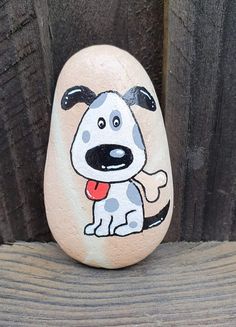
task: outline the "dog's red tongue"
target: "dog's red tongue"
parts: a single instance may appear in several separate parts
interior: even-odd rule
[[[107,195],[110,187],[110,184],[109,183],[93,181],[94,180],[89,180],[86,185],[86,189],[85,191],[88,198],[88,199],[96,201],[104,199]]]

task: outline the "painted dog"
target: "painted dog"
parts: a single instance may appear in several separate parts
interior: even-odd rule
[[[156,111],[156,105],[152,96],[144,87],[136,86],[127,91],[123,96],[114,91],[106,91],[97,95],[86,86],[74,86],[66,91],[63,96],[61,102],[62,109],[67,110],[80,102],[86,103],[88,107],[79,124],[72,143],[70,153],[72,166],[78,174],[88,179],[85,192],[87,197],[94,201],[93,208],[93,222],[85,226],[84,233],[88,235],[94,235],[101,237],[114,235],[121,236],[137,233],[160,224],[165,218],[168,212],[170,201],[156,216],[144,218],[144,209],[143,200],[139,189],[136,184],[135,176],[142,171],[146,163],[147,158],[144,140],[139,126],[131,109],[132,104],[152,111]],[[155,173],[160,182],[157,190],[159,196],[160,188],[165,187],[167,183],[167,174],[161,170]]]

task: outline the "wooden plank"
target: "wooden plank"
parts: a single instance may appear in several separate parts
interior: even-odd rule
[[[50,76],[49,53],[44,52],[40,38],[41,32],[43,28],[44,10],[41,11],[41,18],[37,17],[37,3],[30,0],[19,1],[1,1],[1,21],[0,28],[1,54],[0,82],[1,88],[0,153],[1,157],[0,164],[0,195],[1,199],[0,210],[0,241],[14,241],[15,239],[28,240],[34,239],[43,240],[51,239],[44,212],[43,197],[43,173],[48,136],[50,115],[49,90]],[[45,8],[45,1],[41,1],[41,8]],[[46,44],[47,33],[42,33]]]
[[[220,240],[235,239],[236,235],[235,229],[236,179],[236,135],[235,126],[236,120],[235,101],[236,69],[236,45],[235,41],[236,29],[236,2],[223,0],[212,1],[178,0],[169,0],[167,8],[168,27],[167,36],[167,48],[165,92],[166,96],[165,111],[165,118],[168,134],[173,167],[175,190],[175,205],[174,218],[167,239],[172,240],[209,240],[216,239]]]
[[[206,205],[206,217],[204,223],[204,227],[203,240],[209,240],[214,238],[218,240],[232,239],[236,240],[236,127],[236,48],[236,5],[235,1],[229,1],[225,7],[225,14],[221,41],[222,45],[218,75],[217,86],[217,95],[216,114],[217,118],[215,122],[214,131],[214,135],[209,153],[210,159],[208,178],[208,189]]]
[[[236,322],[236,242],[182,243],[163,244],[148,258],[135,266],[114,271],[90,268],[75,262],[64,254],[54,243],[45,244],[41,243],[22,243],[11,245],[0,246],[0,316],[1,326],[135,326],[139,325],[148,326],[234,326]]]

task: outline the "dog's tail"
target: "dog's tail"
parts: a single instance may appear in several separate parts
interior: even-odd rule
[[[167,204],[157,215],[145,218],[144,221],[143,226],[143,230],[149,229],[150,228],[155,227],[161,224],[165,219],[169,210],[170,204],[170,199],[169,202]]]

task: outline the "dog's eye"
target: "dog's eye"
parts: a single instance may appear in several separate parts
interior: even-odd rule
[[[120,124],[120,118],[117,116],[115,116],[112,121],[114,127],[118,127]]]
[[[98,123],[97,124],[100,129],[101,129],[105,128],[106,124],[105,119],[101,117],[98,119]]]

